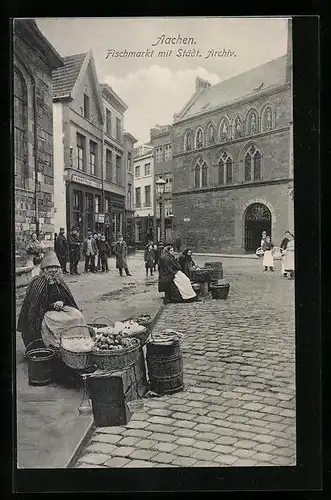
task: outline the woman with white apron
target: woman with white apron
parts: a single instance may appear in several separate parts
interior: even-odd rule
[[[264,271],[267,271],[268,269],[273,272],[274,270],[274,263],[273,252],[274,246],[271,241],[269,236],[267,236],[264,243],[263,244],[262,248],[264,252],[262,264],[263,268],[264,266]]]
[[[287,272],[285,272],[285,258],[287,251],[288,242],[290,241],[290,237],[291,233],[289,231],[285,231],[285,236],[280,245],[281,252],[282,254],[281,271],[281,275],[285,277],[287,277]]]

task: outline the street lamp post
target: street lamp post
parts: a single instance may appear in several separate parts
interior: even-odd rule
[[[160,240],[163,244],[164,234],[164,223],[163,202],[163,195],[165,188],[166,181],[160,176],[156,182],[156,187],[158,195],[159,193],[159,198],[160,218]]]

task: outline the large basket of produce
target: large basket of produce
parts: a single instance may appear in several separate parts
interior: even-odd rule
[[[221,262],[206,262],[205,265],[205,269],[209,271],[209,277],[208,282],[213,282],[223,278],[223,267]]]
[[[92,349],[92,361],[99,369],[111,371],[122,370],[135,363],[139,356],[140,343],[138,339],[126,336],[124,332],[120,331],[118,333],[114,333],[114,327],[105,327],[97,330],[95,339],[95,343]]]
[[[84,370],[91,365],[91,355],[92,347],[94,342],[91,338],[88,327],[87,325],[75,325],[70,327],[61,335],[60,344],[60,351],[63,362],[72,369]]]
[[[98,316],[91,322],[93,323],[88,323],[89,331],[92,338],[95,338],[96,332],[98,329],[110,326],[114,327],[114,323],[112,319],[107,316]],[[105,321],[99,322],[99,320],[107,320]]]

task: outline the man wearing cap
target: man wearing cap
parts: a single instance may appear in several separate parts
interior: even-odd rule
[[[63,273],[67,274],[68,272],[66,269],[66,265],[68,261],[69,252],[68,251],[68,243],[64,233],[66,233],[65,232],[64,228],[60,228],[60,232],[57,237],[55,243],[55,250],[56,256],[57,256],[61,266]]]
[[[80,240],[75,227],[73,227],[69,238],[69,252],[70,270],[70,274],[74,274],[79,275],[78,271],[77,269],[80,258],[81,241]]]
[[[24,301],[19,315],[17,329],[22,335],[24,343],[26,347],[33,341],[42,339],[46,347],[49,346],[59,347],[61,334],[70,326],[85,325],[84,318],[77,305],[68,287],[61,276],[61,267],[57,257],[54,251],[50,251],[45,254],[40,266],[41,270],[40,275],[33,278],[28,287]]]

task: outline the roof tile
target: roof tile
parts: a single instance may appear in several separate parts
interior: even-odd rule
[[[75,84],[77,79],[83,63],[87,54],[82,52],[81,54],[77,54],[68,56],[62,58],[64,62],[64,66],[57,69],[52,73],[53,85],[53,98],[66,97],[70,96],[72,90]]]

